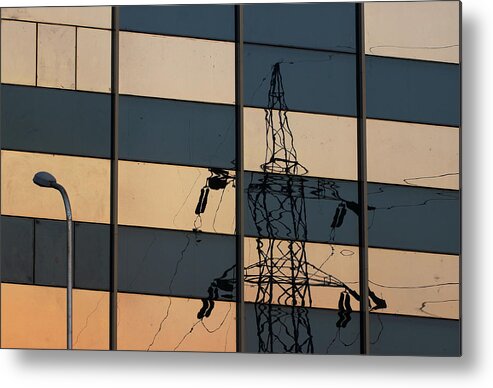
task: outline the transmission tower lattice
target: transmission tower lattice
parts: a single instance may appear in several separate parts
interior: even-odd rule
[[[246,269],[245,281],[253,283],[257,286],[255,305],[260,352],[273,352],[275,346],[282,346],[287,351],[297,353],[313,353],[313,342],[308,314],[305,306],[311,306],[310,280],[305,245],[307,235],[306,212],[304,193],[304,175],[309,171],[299,162],[289,122],[283,82],[279,62],[272,67],[267,109],[265,109],[266,143],[265,163],[261,165],[263,176],[261,182],[250,184],[248,188],[248,204],[259,236],[268,236],[256,239],[258,262]],[[290,236],[291,240],[281,240],[277,238],[283,232]],[[273,304],[281,305],[286,307],[273,306]]]
[[[244,273],[245,284],[256,287],[255,307],[258,343],[258,352],[267,353],[277,352],[304,353],[313,353],[314,349],[308,309],[312,304],[311,287],[324,287],[341,289],[339,301],[339,320],[336,325],[339,329],[345,327],[351,319],[351,297],[359,302],[359,294],[336,277],[309,263],[306,252],[307,230],[306,199],[339,201],[331,226],[331,241],[336,229],[342,226],[347,209],[358,213],[358,205],[341,197],[335,182],[318,178],[311,179],[317,182],[311,183],[303,176],[309,172],[299,161],[294,144],[293,134],[289,124],[287,107],[280,63],[276,63],[272,68],[265,119],[266,152],[261,174],[253,174],[247,189],[248,207],[257,231],[256,243],[257,262],[246,267]],[[197,317],[209,316],[214,308],[214,301],[223,293],[230,293],[235,284],[233,266],[211,284],[208,298],[203,299],[203,307]],[[210,169],[211,175],[202,189],[195,213],[198,218],[205,212],[209,190],[222,190],[235,181],[226,170]],[[386,303],[370,291],[370,298],[375,304],[375,309],[386,307]]]

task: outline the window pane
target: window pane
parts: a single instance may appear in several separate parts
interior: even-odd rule
[[[460,206],[459,195],[458,191],[389,185],[372,183],[368,185],[369,239],[370,246],[444,253],[458,254],[460,242]]]
[[[121,32],[119,36],[120,40],[120,93],[133,95],[228,104],[235,104],[235,48],[234,43],[180,37],[153,35],[137,33]]]
[[[458,63],[459,59],[459,1],[429,1],[427,2],[371,2],[365,3],[365,30],[366,41],[365,46],[367,54]]]
[[[235,301],[235,276],[236,266],[235,237],[208,233],[188,232],[120,226],[119,231],[119,290],[128,292],[216,299]]]
[[[212,305],[197,299],[176,298],[161,296],[119,293],[118,298],[119,313],[118,350],[166,351],[196,351],[219,352],[234,352],[236,348],[235,321],[235,304],[228,302],[216,302]],[[209,315],[204,317],[206,310]]]
[[[33,270],[34,256],[33,258],[34,236],[34,224],[32,219],[24,218],[2,216],[1,221],[2,243],[1,247],[2,267],[2,275],[1,282],[7,282],[32,284],[34,278]]]
[[[357,125],[356,118],[292,112],[286,113],[280,110],[273,110],[271,114],[266,115],[265,109],[251,108],[244,108],[244,140],[245,144],[244,157],[245,169],[252,171],[262,171],[262,166],[269,161],[270,155],[266,155],[266,143],[269,148],[272,142],[269,132],[270,127],[279,128],[278,118],[283,117],[287,129],[292,136],[298,159],[302,161],[304,169],[298,171],[290,170],[290,174],[303,174],[309,176],[357,180],[357,154],[356,147]]]
[[[109,223],[110,209],[110,161],[101,159],[7,151],[2,150],[2,214],[7,215],[66,220],[66,216],[63,203],[58,192],[39,187],[33,184],[32,179],[37,171],[49,171],[61,182],[70,195],[73,211],[73,219],[77,221]]]
[[[235,162],[235,108],[230,106],[129,96],[120,96],[120,127],[119,150],[121,159],[189,165],[217,167],[222,168],[234,168]]]
[[[286,109],[290,110],[356,116],[356,110],[356,59],[354,55],[307,50],[302,50],[245,44],[244,49],[244,93],[245,105],[249,106],[266,108],[269,104],[269,91],[272,79],[277,79],[278,84],[283,86],[283,91],[285,98]]]
[[[366,56],[367,89],[367,113],[369,118],[375,118],[454,126],[458,126],[460,121],[460,67],[454,64],[436,63],[389,58]]]
[[[211,4],[203,5],[196,5],[181,5],[177,6],[173,5],[153,6],[124,6],[120,7],[120,28],[123,30],[168,35],[172,35],[234,41],[235,37],[234,12],[234,5],[215,5]]]
[[[414,186],[420,186],[453,189],[459,189],[459,128],[418,124],[381,120],[367,120],[367,146],[368,180],[374,182],[380,182]]]
[[[61,349],[66,349],[67,338],[66,323],[66,290],[62,288],[22,285],[3,283],[2,288],[2,348]],[[73,294],[73,349],[107,350],[109,343],[109,295],[105,292],[74,289]]]
[[[334,310],[312,308],[293,306],[281,306],[265,304],[255,304],[247,303],[245,308],[246,324],[246,352],[265,353],[348,354],[359,354],[359,314],[342,314]]]
[[[378,355],[425,356],[460,356],[460,339],[461,333],[459,321],[442,319],[410,317],[397,315],[376,314],[370,314],[371,341],[372,341],[371,349],[373,354]]]
[[[9,85],[2,85],[2,148],[23,151],[54,153],[105,158],[109,158],[111,150],[111,115],[111,99],[109,95],[83,92]]]
[[[245,4],[244,9],[244,38],[246,42],[255,43],[261,43],[340,51],[349,52],[355,52],[356,39],[355,34],[355,5],[349,3],[345,4],[339,3],[307,3],[303,4]]]

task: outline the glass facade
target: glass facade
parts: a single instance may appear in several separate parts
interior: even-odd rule
[[[460,348],[460,2],[431,2],[262,4],[158,6],[2,8],[1,18],[1,348],[67,349],[67,286],[67,242],[73,241],[72,343],[74,349],[113,350],[459,356]],[[65,188],[71,200],[74,225],[71,237],[67,235],[64,206],[58,192],[34,185],[32,176],[39,171],[49,171]]]

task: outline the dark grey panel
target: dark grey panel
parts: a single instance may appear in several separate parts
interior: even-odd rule
[[[89,93],[85,92],[10,85],[2,85],[1,91],[2,95],[1,117],[2,133],[2,148],[24,151],[55,153],[110,158],[111,127],[111,98],[110,94]]]
[[[5,282],[25,283],[30,284],[33,282],[33,257],[34,235],[34,226],[33,219],[1,216],[1,239],[2,281]]]
[[[309,48],[355,52],[355,4],[333,3],[307,3],[303,4],[245,4],[244,9],[244,42],[304,47]]]
[[[235,19],[234,6],[230,5],[181,5],[175,6],[171,5],[157,6],[124,6],[120,7],[120,29],[125,30],[158,34],[178,35],[203,38],[234,41],[235,37]]]
[[[378,355],[430,356],[460,356],[461,352],[460,347],[460,322],[456,320],[452,320],[403,316],[380,314],[370,314],[371,342],[371,354]]]
[[[357,182],[333,180],[329,179],[246,172],[245,177],[245,233],[250,236],[255,236],[348,244],[358,245],[358,217]]]
[[[233,168],[235,156],[235,108],[231,106],[197,103],[128,96],[120,96],[120,158],[124,159],[201,166],[208,166],[226,168]]]
[[[66,286],[67,282],[66,276],[67,272],[67,229],[65,221],[41,220],[35,220],[35,249],[34,253],[35,261],[35,276],[36,284],[40,285],[57,286]]]
[[[455,126],[460,125],[460,66],[452,64],[366,56],[367,100],[367,117]]]
[[[74,287],[81,288],[104,290],[109,290],[109,245],[110,233],[108,225],[104,225],[85,223],[74,223]],[[67,268],[67,230],[65,221],[47,220],[35,220],[35,284],[55,286],[66,286]]]
[[[370,183],[368,187],[369,225],[369,246],[403,249],[436,252],[458,254],[460,246],[460,210],[459,191],[388,185]]]
[[[100,289],[109,290],[110,274],[110,229],[109,225],[81,223],[75,223],[75,230],[74,257],[75,261],[74,268],[75,277],[74,284],[76,288],[93,289]]]
[[[254,353],[303,353],[326,354],[359,354],[359,313],[354,313],[343,316],[337,311],[320,309],[256,304],[246,303],[245,310],[246,351]],[[345,327],[340,326],[345,320]]]
[[[358,211],[357,182],[319,178],[278,175],[247,172],[245,176],[245,233],[250,236],[270,237],[275,238],[358,245]],[[459,195],[457,191],[378,184],[369,184],[369,242],[371,246],[379,247],[458,254],[460,242],[460,222]]]
[[[352,54],[332,53],[317,51],[282,48],[245,44],[244,49],[244,92],[245,106],[267,107],[269,99],[269,90],[274,69],[274,65],[280,63],[279,69],[282,82],[284,95],[288,109],[302,111],[356,116],[356,57]]]
[[[119,290],[131,292],[232,300],[234,299],[234,280],[236,256],[235,247],[235,237],[200,233],[120,226],[119,231]]]

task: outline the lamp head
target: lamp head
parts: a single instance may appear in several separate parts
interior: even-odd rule
[[[38,172],[34,175],[33,180],[33,182],[37,185],[41,187],[45,187],[52,188],[57,184],[56,178],[54,176],[47,172],[41,171],[43,172]]]

